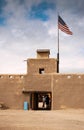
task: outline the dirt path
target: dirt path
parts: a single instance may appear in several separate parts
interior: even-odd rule
[[[63,110],[47,111],[32,111],[16,110],[0,110],[0,130],[84,130],[84,109],[72,110],[73,109],[69,110]]]

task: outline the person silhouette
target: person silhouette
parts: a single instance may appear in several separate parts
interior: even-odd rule
[[[46,101],[46,97],[44,95],[43,97],[43,108],[45,108]]]
[[[45,101],[46,103],[46,107],[48,110],[49,106],[49,97],[50,96],[46,95],[46,101]]]

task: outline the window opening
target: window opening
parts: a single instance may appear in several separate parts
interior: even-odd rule
[[[44,68],[40,68],[39,70],[39,74],[44,74],[45,73]]]

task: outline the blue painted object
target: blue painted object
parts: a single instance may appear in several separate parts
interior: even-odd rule
[[[25,101],[24,104],[24,110],[28,110],[28,102]]]

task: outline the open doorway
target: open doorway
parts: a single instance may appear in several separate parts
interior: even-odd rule
[[[31,95],[31,106],[33,110],[51,110],[51,106],[52,98],[51,92],[33,92]]]

